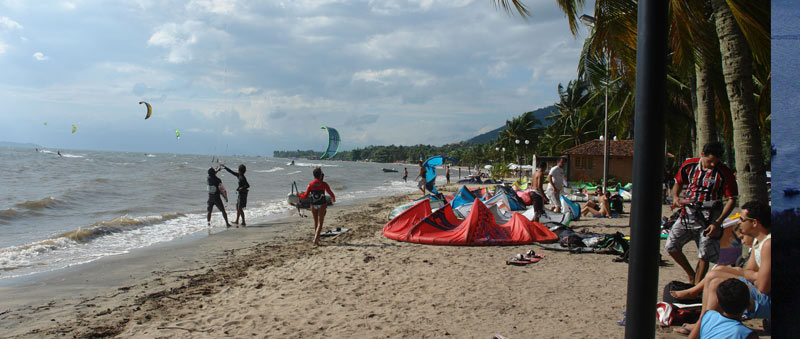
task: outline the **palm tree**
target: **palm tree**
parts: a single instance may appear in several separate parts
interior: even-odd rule
[[[769,68],[769,2],[741,0],[710,0],[717,38],[707,32],[707,9],[704,2],[671,0],[670,5],[672,61],[677,70],[686,70],[688,64],[700,77],[693,88],[695,99],[700,96],[701,102],[696,102],[694,107],[704,106],[696,116],[700,124],[698,136],[712,138],[718,134],[710,129],[706,123],[714,120],[709,117],[720,117],[712,111],[724,112],[730,109],[734,149],[736,153],[735,167],[739,170],[740,200],[745,201],[755,199],[763,201],[767,198],[763,165],[763,145],[759,129],[759,114],[762,119],[769,113],[758,112],[758,108],[767,109],[765,104],[756,105],[754,95],[763,98],[764,93],[755,93],[753,87],[754,79],[768,81],[763,87],[768,94]],[[630,84],[635,75],[636,8],[637,3],[631,0],[598,0],[595,4],[596,23],[589,41],[589,52],[610,57],[612,73],[617,73]],[[718,40],[721,54],[721,66],[727,92],[713,100],[709,94],[718,90],[708,88],[703,67],[715,67],[710,56]],[[584,4],[584,0],[555,0],[568,18],[571,32],[577,33],[577,14]],[[493,4],[509,12],[516,11],[525,19],[531,14],[520,0],[495,0]],[[698,86],[705,92],[697,93]],[[716,109],[711,110],[711,101]],[[696,55],[700,58],[689,57]]]
[[[755,36],[748,39],[739,24],[734,16],[733,10],[740,12],[746,9],[753,11],[754,26],[758,26],[758,18],[764,15],[758,12],[769,12],[768,2],[765,8],[752,3],[749,7],[745,4],[738,4],[729,5],[725,0],[711,0],[717,34],[719,38],[723,62],[722,67],[729,99],[733,124],[733,138],[736,157],[737,180],[740,184],[739,197],[741,201],[749,201],[753,200],[768,201],[763,156],[763,146],[760,133],[753,86],[754,61],[763,63],[763,56],[755,55],[756,61],[747,40],[753,41],[754,46],[764,38]],[[760,34],[757,29],[746,33],[753,35]],[[750,27],[746,24],[741,26]]]

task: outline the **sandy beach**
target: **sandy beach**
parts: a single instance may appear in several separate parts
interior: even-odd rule
[[[611,262],[615,256],[548,251],[534,245],[485,247],[430,246],[399,242],[385,238],[381,232],[391,209],[420,195],[416,193],[373,199],[362,203],[329,207],[325,228],[346,227],[352,231],[332,238],[325,238],[319,248],[312,245],[313,220],[295,216],[217,233],[202,239],[104,259],[16,286],[0,288],[0,337],[99,337],[108,336],[145,338],[168,337],[216,338],[223,337],[287,337],[374,338],[379,337],[490,338],[497,333],[507,338],[621,338],[625,327],[618,325],[626,304],[627,264]],[[586,218],[573,222],[571,227],[599,233],[630,233],[628,213],[614,219]],[[531,248],[546,255],[540,262],[525,266],[507,266],[504,260]],[[684,279],[683,271],[668,258],[659,273],[659,298],[664,285],[670,281]],[[657,338],[683,338],[668,328],[657,328]],[[696,257],[696,247],[690,243],[684,249],[693,264]],[[452,184],[441,189],[446,193],[455,191],[459,186]],[[745,323],[761,331],[761,320]]]

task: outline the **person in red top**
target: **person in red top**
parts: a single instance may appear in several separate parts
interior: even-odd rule
[[[700,158],[689,159],[684,162],[675,177],[675,183],[672,189],[672,209],[681,208],[681,217],[672,226],[664,249],[685,271],[691,284],[701,281],[708,270],[709,263],[718,261],[720,245],[719,240],[722,234],[722,223],[734,208],[738,190],[732,171],[721,162],[723,148],[720,142],[710,142],[704,146]],[[695,269],[692,268],[681,248],[692,239],[698,247],[698,261]],[[686,185],[684,200],[680,198],[681,188]],[[722,199],[728,199],[723,207]]]
[[[328,184],[323,181],[324,175],[320,167],[316,167],[313,171],[314,180],[309,183],[306,191],[298,194],[299,199],[311,198],[311,209],[314,220],[315,230],[314,245],[319,245],[319,240],[322,229],[323,228],[324,218],[326,214],[327,200],[325,196],[326,191],[331,197],[331,201],[335,203],[336,199]]]

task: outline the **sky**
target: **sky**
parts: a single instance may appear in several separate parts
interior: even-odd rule
[[[0,141],[29,142],[51,148],[109,150],[160,153],[237,154],[271,156],[274,150],[325,150],[328,135],[320,126],[334,127],[341,133],[343,150],[375,145],[441,145],[465,140],[498,127],[519,114],[553,104],[558,100],[557,86],[576,78],[579,54],[587,32],[583,26],[577,38],[570,33],[567,20],[554,1],[526,1],[533,15],[528,22],[494,7],[491,0],[379,0],[361,1],[311,0],[281,1],[216,0],[44,1],[0,0],[0,124],[4,129]],[[146,108],[138,102],[147,100],[153,107],[153,116],[145,121]],[[181,130],[181,139],[175,138],[175,129]],[[582,11],[591,15],[591,5]]]

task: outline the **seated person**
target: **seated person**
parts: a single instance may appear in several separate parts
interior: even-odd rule
[[[743,233],[752,236],[754,239],[750,258],[744,268],[720,266],[710,271],[706,277],[696,286],[688,290],[672,293],[678,298],[696,298],[700,291],[704,289],[708,292],[703,294],[703,312],[710,310],[719,310],[719,303],[716,297],[716,290],[722,281],[732,278],[737,278],[748,286],[752,303],[743,313],[749,318],[771,318],[771,221],[770,206],[759,202],[752,201],[744,204],[741,208],[740,226]],[[694,335],[699,335],[699,326],[688,325]]]
[[[612,218],[612,215],[610,211],[610,192],[606,191],[605,194],[598,194],[598,204],[593,201],[588,201],[584,206],[581,211],[581,215],[586,215],[590,213],[596,217],[603,217]]]
[[[702,314],[699,324],[699,336],[703,338],[734,338],[738,339],[755,338],[759,336],[751,329],[742,324],[740,320],[744,312],[750,304],[749,291],[748,286],[743,282],[735,278],[729,278],[718,284],[715,296],[719,307],[716,309],[708,309]]]

